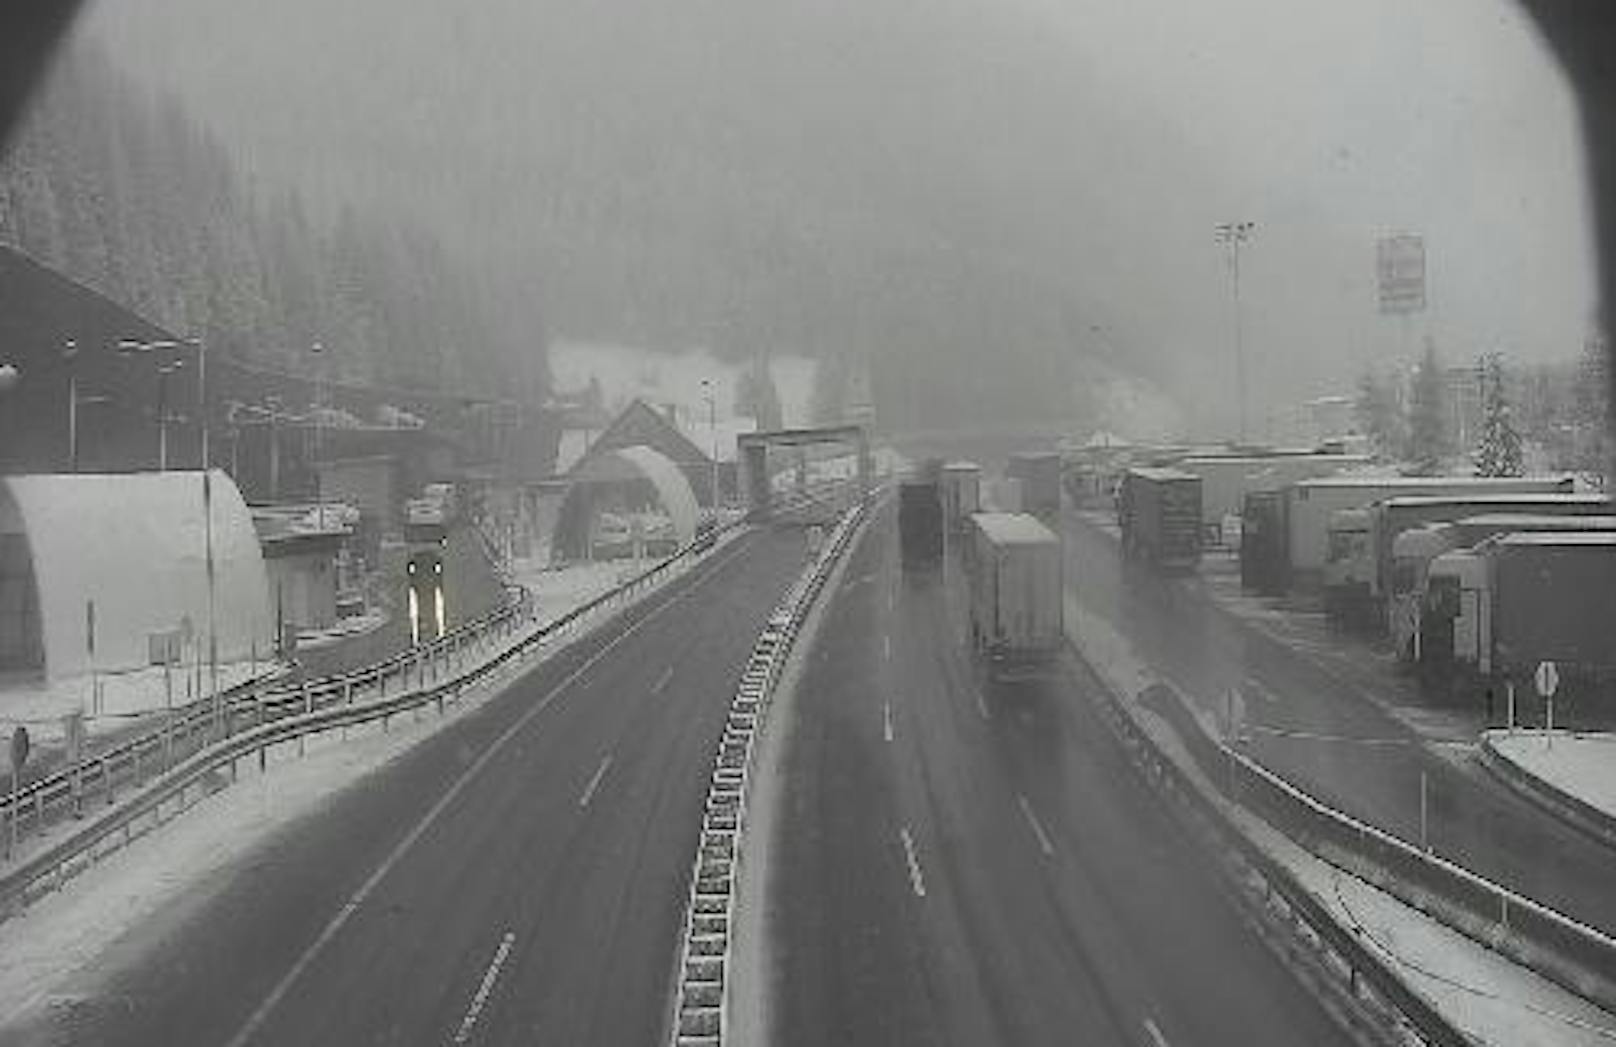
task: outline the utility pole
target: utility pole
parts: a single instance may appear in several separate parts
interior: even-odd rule
[[[714,387],[710,379],[703,379],[702,383],[709,409],[710,450],[711,460],[710,487],[711,492],[710,499],[711,512],[715,527],[717,524],[720,501],[720,482],[719,451],[716,426],[716,400]]]
[[[208,393],[206,379],[206,344],[202,336],[191,340],[198,357],[198,416],[200,431],[203,519],[209,654],[210,693],[216,724],[219,717],[219,689],[216,620],[215,566],[213,542],[210,438]]]
[[[1248,438],[1247,414],[1248,397],[1245,358],[1243,343],[1243,322],[1240,293],[1240,250],[1251,238],[1256,227],[1254,221],[1219,222],[1215,227],[1214,240],[1226,247],[1231,280],[1236,373],[1238,392],[1239,439],[1243,444]]]
[[[322,389],[324,373],[324,354],[322,342],[316,341],[311,344],[311,353],[315,358],[315,469],[316,496],[317,502],[317,527],[323,532],[325,528],[325,506],[320,471],[320,464],[323,458],[323,402]]]
[[[78,402],[75,359],[77,352],[76,341],[70,339],[65,342],[63,356],[69,368],[68,387],[69,470],[73,473],[77,473],[79,464],[78,443]]]

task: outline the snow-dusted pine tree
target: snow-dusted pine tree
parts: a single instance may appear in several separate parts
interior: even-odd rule
[[[1478,366],[1483,375],[1484,411],[1483,428],[1473,459],[1477,475],[1485,477],[1518,477],[1524,473],[1521,437],[1513,425],[1510,407],[1504,389],[1502,358],[1497,352],[1484,355]]]

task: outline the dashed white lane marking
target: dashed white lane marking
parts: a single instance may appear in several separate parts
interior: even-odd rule
[[[392,869],[495,758],[510,741],[599,663],[669,608],[683,602],[718,575],[722,568],[742,554],[744,545],[713,564],[708,573],[700,577],[687,588],[656,605],[588,657],[509,726],[455,780],[372,873],[287,972],[229,1042],[228,1047],[241,1047],[250,1042],[294,985]]]
[[[891,657],[891,641],[889,635],[883,635],[883,657],[889,661]]]
[[[974,693],[976,707],[980,717],[985,721],[990,719],[990,713],[983,695],[978,688]]]
[[[912,889],[917,897],[924,898],[926,894],[925,885],[921,869],[910,832],[907,826],[902,826],[900,830],[900,838],[904,851]]]
[[[461,1044],[469,1042],[473,1029],[491,994],[500,972],[514,944],[515,936],[513,932],[507,932],[503,937],[455,1034],[454,1043]]]
[[[587,807],[612,762],[612,755],[607,755],[601,762],[595,773],[588,783],[579,800],[579,807]]]
[[[1144,1028],[1152,1043],[1153,1047],[1170,1047],[1169,1042],[1156,1024],[1153,1019],[1148,1018],[1143,1021]]]
[[[650,691],[654,694],[660,693],[667,685],[671,679],[674,673],[674,668],[670,665],[659,677]]]
[[[1046,856],[1053,856],[1054,850],[1052,842],[1049,836],[1025,795],[1018,794],[1018,803],[1023,814],[1038,841],[1040,848]]]
[[[891,743],[893,740],[893,726],[891,705],[889,699],[883,703],[883,716],[884,738],[886,742]]]

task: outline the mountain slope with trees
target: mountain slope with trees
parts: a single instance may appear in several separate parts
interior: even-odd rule
[[[223,143],[174,98],[158,96],[118,69],[102,48],[82,40],[65,49],[19,132],[0,158],[0,240],[90,286],[171,331],[206,338],[212,348],[236,359],[295,372],[312,370],[311,344],[323,344],[333,376],[414,388],[486,393],[521,391],[534,396],[545,387],[541,339],[513,344],[491,322],[479,288],[438,239],[419,223],[393,221],[374,206],[340,205],[329,220],[313,217],[296,188],[263,186],[241,175]]]

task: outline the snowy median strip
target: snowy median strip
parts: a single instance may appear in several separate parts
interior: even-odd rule
[[[770,614],[737,683],[711,772],[699,842],[691,873],[687,906],[677,954],[678,966],[669,1035],[671,1047],[713,1047],[723,1044],[730,1022],[732,974],[729,961],[734,940],[740,838],[745,827],[751,775],[759,730],[800,628],[868,511],[867,504],[860,502],[844,514],[821,549]]]

